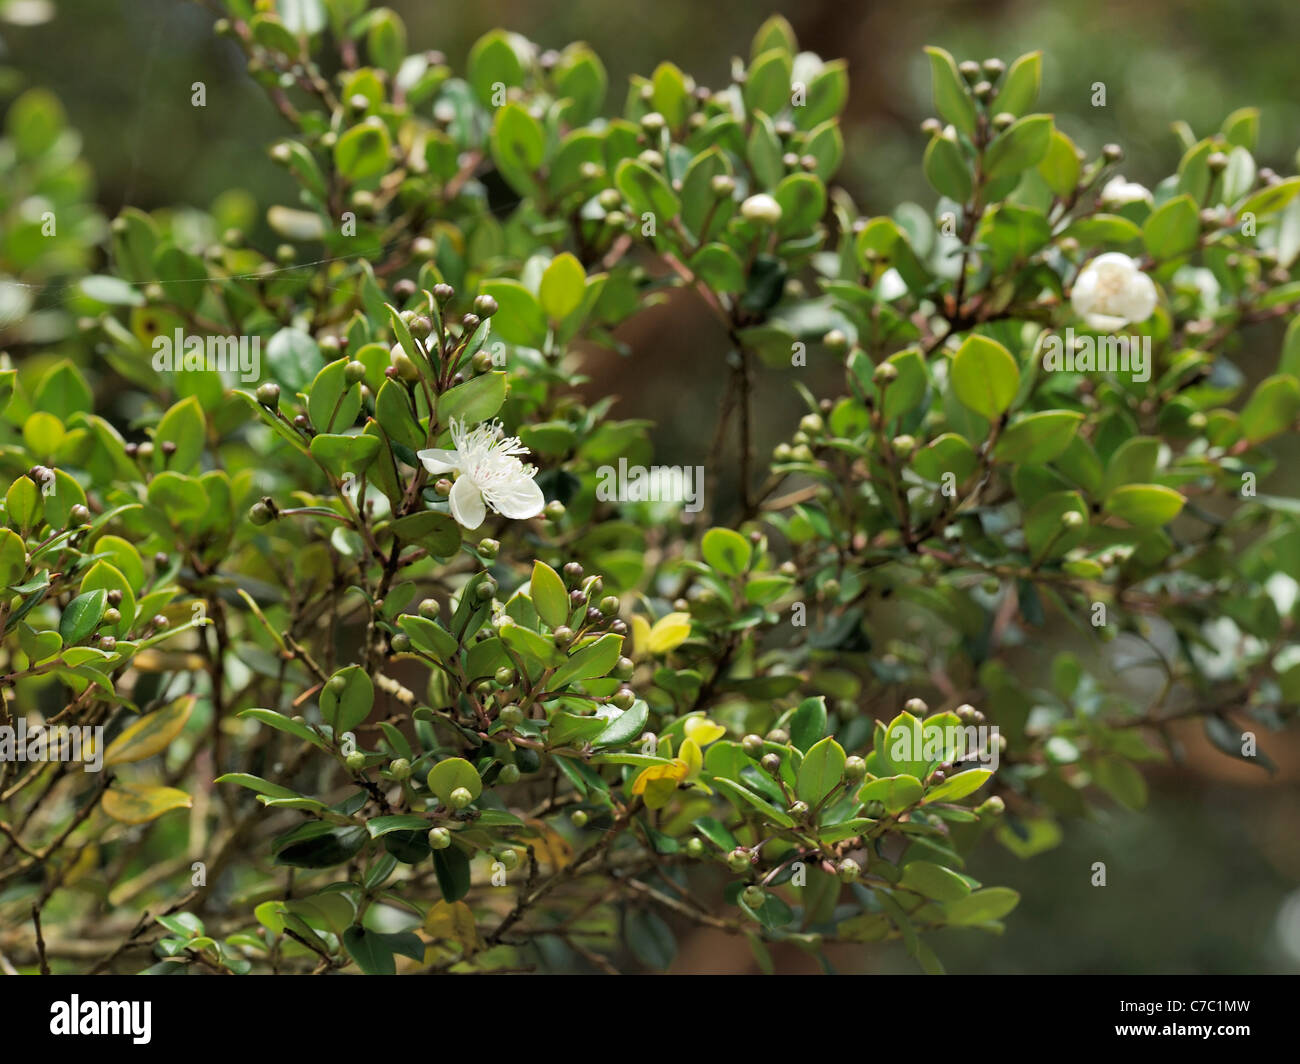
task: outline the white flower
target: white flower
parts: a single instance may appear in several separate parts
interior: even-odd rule
[[[430,473],[439,474],[453,472],[457,474],[449,499],[451,514],[459,524],[470,530],[480,527],[486,516],[487,506],[509,518],[520,520],[535,517],[541,513],[545,504],[543,493],[534,481],[537,469],[520,461],[518,455],[529,453],[517,437],[501,437],[499,422],[483,423],[468,431],[464,423],[452,418],[450,428],[454,449],[425,449],[416,454]]]
[[[1093,330],[1113,332],[1131,322],[1143,322],[1152,315],[1157,303],[1157,293],[1154,283],[1128,255],[1112,252],[1097,256],[1081,272],[1073,287],[1072,300],[1074,309]]]
[[[1153,203],[1152,193],[1141,184],[1127,181],[1124,177],[1116,175],[1103,187],[1100,198],[1103,205],[1114,208],[1137,202]]]

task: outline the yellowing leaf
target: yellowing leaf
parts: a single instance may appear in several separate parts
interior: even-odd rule
[[[726,729],[706,717],[698,716],[689,718],[685,721],[684,728],[687,738],[691,739],[700,747],[704,747],[720,738],[726,734]]]
[[[554,871],[558,871],[572,862],[573,856],[572,846],[565,839],[538,819],[526,822],[537,831],[538,836],[533,845],[534,853],[539,862],[548,866]]]
[[[128,824],[142,824],[153,820],[165,813],[178,808],[189,808],[192,803],[191,797],[183,791],[174,788],[136,784],[118,784],[105,791],[101,800],[104,812],[117,821]]]
[[[676,760],[683,762],[687,767],[687,771],[684,780],[693,780],[698,776],[701,770],[703,761],[702,753],[698,744],[694,739],[689,737],[683,740],[679,756]]]
[[[187,695],[131,724],[110,744],[105,752],[104,762],[106,766],[140,761],[163,751],[182,730],[194,705],[195,696]]]
[[[670,762],[665,764],[646,766],[633,782],[632,791],[633,795],[641,795],[646,793],[647,785],[656,780],[668,780],[675,784],[686,779],[691,768],[686,761],[681,758],[675,758]],[[699,755],[698,746],[695,750],[697,758]]]
[[[655,623],[648,636],[647,647],[649,653],[657,655],[666,653],[674,649],[690,636],[690,615],[686,613],[670,613]]]
[[[441,941],[450,940],[459,944],[467,957],[482,947],[475,919],[471,910],[463,901],[448,902],[439,901],[430,908],[424,922],[424,929],[433,939]]]
[[[633,659],[640,659],[649,653],[649,642],[651,631],[650,625],[643,615],[637,614],[632,616]]]

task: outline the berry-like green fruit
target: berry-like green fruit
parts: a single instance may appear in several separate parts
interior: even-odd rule
[[[521,774],[517,765],[511,764],[505,764],[500,770],[497,777],[499,782],[509,785],[517,782],[520,778]]]
[[[581,809],[576,809],[570,813],[570,820],[576,827],[581,828],[585,827],[589,821],[589,817],[587,812]]]
[[[428,840],[430,847],[434,850],[442,850],[447,848],[451,845],[452,839],[451,833],[447,828],[441,827],[435,827],[428,832]]]
[[[473,796],[467,788],[459,787],[453,790],[448,797],[448,805],[453,809],[458,811],[466,808],[473,802]]]
[[[519,864],[519,857],[517,851],[512,848],[504,847],[495,852],[494,856],[507,871],[517,868]]]

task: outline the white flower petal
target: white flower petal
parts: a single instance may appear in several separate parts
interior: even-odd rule
[[[479,489],[470,477],[463,475],[456,479],[449,497],[450,509],[452,515],[457,522],[468,530],[476,529],[482,524],[486,516],[486,506]]]
[[[461,467],[461,459],[459,453],[455,450],[434,448],[417,451],[417,455],[429,473],[437,474],[460,471]]]
[[[544,494],[532,478],[527,476],[521,476],[492,490],[489,500],[497,511],[509,518],[516,520],[528,519],[540,515],[545,505]]]
[[[1101,314],[1090,314],[1085,316],[1085,321],[1088,326],[1098,332],[1114,332],[1122,328],[1127,322],[1126,318],[1117,316]]]

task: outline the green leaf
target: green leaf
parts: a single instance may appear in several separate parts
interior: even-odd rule
[[[373,705],[374,691],[371,677],[358,665],[352,665],[336,671],[326,683],[320,696],[319,703],[323,718],[334,730],[336,735],[353,730],[367,718]]]
[[[1300,382],[1292,375],[1275,375],[1264,380],[1259,384],[1240,414],[1240,426],[1244,437],[1253,445],[1290,430],[1300,415]]]
[[[924,860],[913,860],[904,866],[900,883],[902,887],[913,890],[928,898],[943,902],[952,902],[965,897],[971,893],[971,887],[960,875],[939,864]]]
[[[396,975],[396,963],[394,954],[384,935],[355,925],[345,930],[342,937],[343,944],[349,955],[365,975]]]
[[[926,47],[925,50],[930,59],[934,102],[936,109],[943,118],[968,135],[973,135],[975,128],[975,104],[966,87],[965,83],[951,54],[939,47]]]
[[[1013,62],[1004,76],[997,94],[989,107],[989,113],[993,115],[1003,112],[1018,116],[1023,114],[1032,107],[1037,98],[1041,82],[1041,51],[1035,51],[1021,56]]]
[[[743,809],[742,802],[758,810],[773,823],[785,827],[793,827],[794,822],[789,815],[746,787],[727,778],[715,777],[712,781],[713,785],[734,801],[739,798],[738,807]]]
[[[99,624],[105,610],[107,601],[107,592],[101,588],[78,595],[72,600],[64,610],[61,616],[58,630],[65,646],[69,646],[79,643],[91,634]]]
[[[333,154],[335,166],[345,179],[353,183],[364,183],[371,182],[387,171],[390,163],[391,142],[386,125],[381,119],[372,116],[340,135],[335,145]]]
[[[1196,246],[1200,231],[1199,212],[1195,201],[1189,195],[1180,195],[1170,200],[1152,213],[1147,219],[1143,227],[1143,236],[1148,252],[1157,260],[1171,259],[1185,254]]]
[[[969,409],[990,420],[995,420],[1009,408],[1019,389],[1020,373],[1015,359],[1006,348],[996,341],[983,336],[971,335],[965,340],[953,359],[950,370],[951,384],[957,399]]]
[[[506,33],[498,29],[484,35],[471,48],[467,61],[467,79],[480,103],[489,108],[494,107],[499,101],[496,89],[520,86],[523,75],[523,66]]]
[[[540,283],[539,296],[541,306],[551,321],[558,324],[568,318],[582,303],[585,292],[586,274],[579,260],[567,251],[554,258],[544,272]]]
[[[461,544],[460,527],[449,514],[432,511],[424,511],[399,518],[389,526],[392,532],[404,541],[418,543],[426,548],[432,556],[447,558],[454,556]]]
[[[522,195],[528,195],[537,185],[536,175],[545,160],[545,135],[540,124],[520,103],[512,101],[497,109],[490,140],[492,155],[502,174],[514,189]]]
[[[609,723],[592,741],[594,747],[618,746],[636,740],[643,734],[649,719],[649,707],[643,700],[637,699],[631,707]]]
[[[570,655],[564,664],[557,669],[547,687],[558,689],[572,682],[603,677],[614,667],[621,652],[623,637],[609,632]]]
[[[956,926],[969,926],[999,919],[1012,911],[1021,899],[1017,891],[1004,887],[989,887],[974,892],[964,897],[947,904],[945,910],[949,923]]]
[[[1050,148],[1053,129],[1053,121],[1051,115],[1032,115],[1019,119],[992,140],[984,155],[984,177],[990,181],[1017,175],[1041,162]]]
[[[1145,779],[1139,770],[1128,761],[1115,757],[1102,757],[1091,763],[1092,776],[1097,785],[1126,807],[1135,811],[1142,809],[1147,803],[1148,791]]]
[[[944,782],[930,789],[923,800],[923,805],[935,802],[954,802],[969,795],[984,785],[993,774],[993,769],[973,768],[948,777]]]
[[[496,279],[483,282],[482,291],[496,300],[499,308],[490,320],[493,332],[507,342],[540,349],[545,343],[547,331],[546,315],[536,297],[518,281],[507,279]]]
[[[941,194],[960,203],[965,203],[970,198],[973,180],[969,165],[955,138],[945,133],[932,137],[923,155],[923,171],[930,184]]]
[[[1104,504],[1105,511],[1137,527],[1159,527],[1174,519],[1182,509],[1185,501],[1182,495],[1174,489],[1158,484],[1130,484],[1119,487],[1108,496]]]
[[[791,95],[792,55],[781,47],[768,51],[757,57],[750,65],[743,88],[743,99],[748,110],[774,115],[789,103]]]
[[[300,723],[283,714],[271,709],[253,708],[236,714],[241,718],[252,718],[273,728],[325,749],[324,739],[304,723]]]
[[[1146,483],[1152,480],[1156,472],[1161,444],[1161,440],[1151,437],[1132,437],[1119,446],[1107,461],[1103,474],[1101,494],[1103,498],[1107,497],[1117,488],[1128,483]]]
[[[666,181],[656,172],[637,160],[625,159],[619,165],[615,173],[615,184],[640,221],[642,215],[649,213],[657,219],[657,227],[665,227],[678,214],[680,207],[679,201]]]
[[[427,781],[429,788],[444,806],[450,806],[450,797],[453,791],[460,788],[467,789],[473,798],[477,799],[482,791],[482,780],[473,765],[458,756],[438,761],[428,773]]]
[[[831,737],[827,736],[812,746],[805,755],[800,765],[796,779],[796,793],[799,798],[814,807],[843,781],[846,756],[842,747]]]
[[[859,792],[858,797],[861,802],[879,801],[883,803],[887,811],[892,814],[901,812],[920,802],[923,794],[923,787],[919,780],[911,775],[897,775],[873,780],[865,784]]]
[[[1007,426],[997,444],[993,455],[999,460],[1040,465],[1050,461],[1062,453],[1069,445],[1083,420],[1083,414],[1070,411],[1045,411],[1024,416]]]
[[[1235,210],[1239,218],[1248,213],[1258,216],[1273,213],[1288,205],[1300,192],[1300,177],[1291,177],[1261,190],[1249,197]]]
[[[535,561],[530,582],[530,596],[539,615],[548,626],[555,628],[566,624],[570,610],[568,595],[562,579],[551,567],[540,561]]]
[[[827,727],[827,710],[824,696],[814,696],[803,700],[791,716],[789,723],[789,732],[793,745],[802,752],[806,752],[825,735]]]
[[[701,542],[701,552],[704,559],[715,571],[725,576],[737,576],[748,570],[752,557],[752,547],[746,538],[731,529],[723,528],[711,528],[704,536]]]
[[[446,427],[455,418],[471,425],[490,419],[496,414],[504,403],[508,393],[508,384],[506,372],[493,370],[480,375],[452,388],[438,397],[436,403],[438,424]]]

